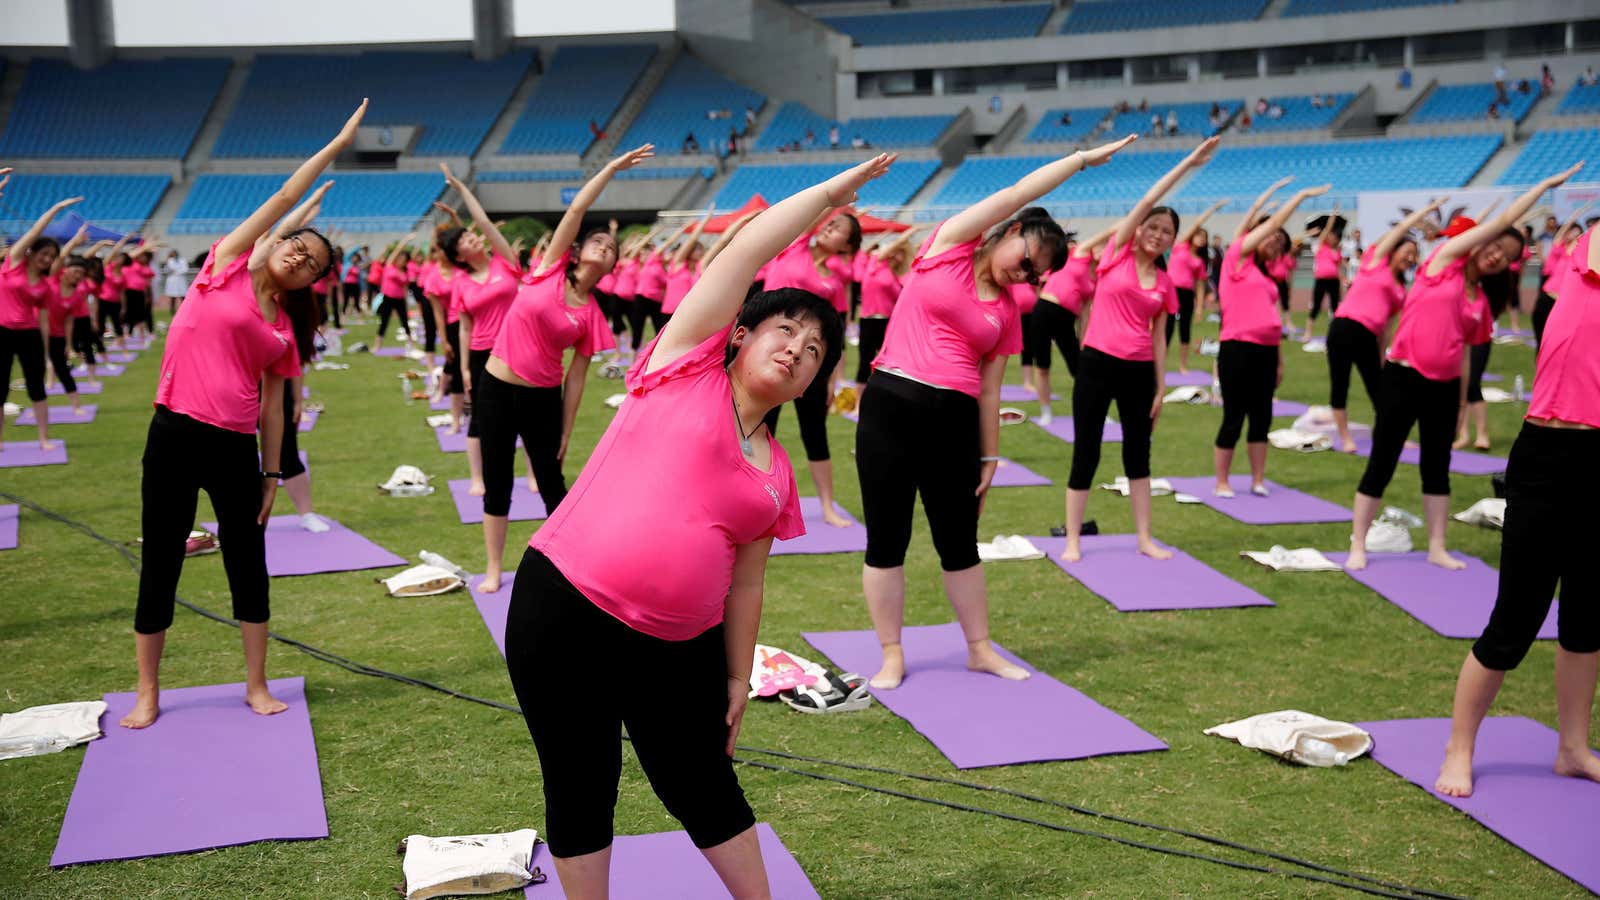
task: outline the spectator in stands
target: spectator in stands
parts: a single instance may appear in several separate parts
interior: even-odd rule
[[[1268,110],[1268,100],[1264,97],[1258,97],[1258,98],[1255,104],[1255,111],[1257,115],[1265,115]]]
[[[1510,101],[1506,86],[1507,71],[1502,62],[1497,62],[1492,71],[1492,78],[1496,93],[1496,102],[1509,104]]]
[[[1322,96],[1318,94],[1313,94],[1310,101],[1312,108],[1317,109],[1321,109],[1324,105]]]
[[[1117,102],[1114,107],[1114,112],[1117,114],[1123,114],[1131,111],[1131,105],[1124,99]]]
[[[1072,118],[1070,110],[1064,110],[1059,119],[1059,124],[1063,126],[1068,126],[1072,125]]]
[[[1517,84],[1517,89],[1518,93],[1526,95],[1531,93],[1532,88],[1530,82],[1526,79],[1520,79]]]
[[[1154,137],[1161,137],[1163,133],[1163,121],[1159,113],[1152,113],[1150,123],[1149,136]]]
[[[589,122],[589,130],[594,141],[599,141],[605,139],[605,133],[596,120],[592,119]]]
[[[1397,75],[1396,88],[1402,90],[1407,90],[1411,89],[1413,81],[1412,71],[1408,68],[1402,68]]]
[[[871,146],[864,137],[859,132],[853,135],[850,146],[854,149],[865,149]]]
[[[1176,111],[1169,109],[1166,118],[1166,134],[1169,136],[1177,135],[1179,130],[1179,121]]]
[[[835,150],[839,148],[841,138],[840,133],[840,128],[835,124],[830,126],[828,133],[828,140],[831,148]]]
[[[753,105],[747,103],[744,112],[744,133],[747,133],[756,124],[757,114]]]
[[[700,145],[694,133],[691,131],[686,136],[682,144],[681,153],[686,155],[699,153],[701,149]]]
[[[734,128],[730,127],[726,144],[726,155],[730,157],[741,152],[741,148],[739,142],[739,134]]]
[[[1276,103],[1269,104],[1266,115],[1270,119],[1279,120],[1285,115],[1285,111],[1284,107]]]
[[[1540,91],[1540,97],[1549,95],[1553,90],[1555,86],[1555,79],[1551,70],[1548,64],[1541,64]]]
[[[1221,129],[1226,120],[1226,118],[1219,106],[1214,103],[1208,117],[1211,133],[1214,134]]]
[[[1487,118],[1491,120],[1496,120],[1500,118],[1498,103],[1492,102],[1488,105],[1487,112]]]
[[[1588,65],[1579,78],[1579,85],[1586,87],[1593,87],[1600,82],[1600,76],[1597,75],[1592,65]]]
[[[1238,129],[1243,132],[1248,132],[1253,124],[1252,116],[1249,110],[1244,110],[1240,115],[1238,122]]]
[[[1138,111],[1142,113],[1149,111],[1149,104],[1147,98],[1142,98],[1138,106]]]
[[[802,143],[805,149],[809,149],[815,146],[817,139],[813,129],[808,128],[805,133]]]

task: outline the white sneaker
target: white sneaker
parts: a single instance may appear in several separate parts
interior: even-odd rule
[[[1039,424],[1046,426],[1050,425],[1054,419],[1050,408],[1043,407],[1038,417]]]
[[[313,513],[307,513],[300,518],[300,524],[303,530],[312,533],[323,533],[330,530],[330,526]]]
[[[1270,495],[1269,489],[1264,485],[1253,485],[1250,489],[1251,494],[1264,498]]]
[[[1235,493],[1230,487],[1214,487],[1213,492],[1214,496],[1225,499],[1230,499],[1236,497]]]

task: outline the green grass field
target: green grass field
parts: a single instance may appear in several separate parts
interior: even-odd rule
[[[1121,614],[1044,561],[994,564],[988,574],[994,637],[1042,670],[1079,689],[1171,744],[1168,752],[977,770],[963,777],[1154,822],[1191,829],[1368,875],[1454,895],[1512,897],[1584,895],[1576,884],[1366,758],[1331,771],[1302,768],[1200,733],[1207,726],[1261,712],[1293,707],[1344,720],[1448,715],[1453,681],[1468,642],[1443,639],[1341,573],[1276,575],[1239,558],[1238,551],[1279,545],[1343,549],[1347,525],[1245,527],[1206,508],[1156,500],[1157,536],[1274,599],[1277,608]],[[0,895],[10,898],[113,897],[390,897],[401,876],[395,844],[408,833],[455,834],[543,827],[539,764],[518,716],[385,680],[358,676],[274,643],[270,674],[305,676],[332,837],[51,871],[48,862],[84,750],[0,763]],[[759,818],[772,823],[824,897],[1335,896],[1343,889],[1185,859],[745,766],[740,776]],[[403,405],[395,380],[403,363],[357,355],[348,371],[313,374],[311,385],[328,410],[302,444],[311,460],[317,508],[406,557],[434,549],[472,569],[483,564],[480,528],[458,524],[443,479],[466,475],[465,455],[441,455],[423,420],[427,404]],[[131,621],[137,579],[114,550],[24,509],[20,549],[1,554],[0,656],[5,662],[3,711],[133,689]],[[407,600],[386,597],[371,571],[274,580],[274,630],[347,657],[503,702],[515,702],[502,661],[466,593]],[[70,446],[71,465],[0,470],[0,487],[126,542],[138,537],[140,461],[159,355],[154,350],[107,383],[96,424],[57,429]],[[884,709],[820,718],[761,703],[746,714],[743,744],[924,773],[960,776],[926,740]],[[774,558],[769,570],[761,640],[817,658],[799,636],[806,629],[868,628],[856,556]],[[1071,448],[1029,424],[1002,430],[1001,452],[1056,480],[1056,487],[996,490],[985,509],[979,535],[1040,534],[1059,521]],[[243,680],[237,632],[180,609],[169,640],[162,679],[167,688]],[[1010,799],[897,778],[808,767],[878,785],[1257,864],[1261,858]],[[1217,410],[1168,406],[1155,436],[1156,476],[1208,473]],[[1269,477],[1348,506],[1363,461],[1338,454],[1272,452]],[[1495,712],[1555,723],[1552,645],[1542,642],[1509,681]],[[909,568],[908,624],[949,621],[937,564],[919,514]],[[629,754],[615,824],[619,834],[675,829]],[[1289,344],[1283,398],[1326,403],[1326,359]],[[569,482],[612,416],[602,401],[619,383],[591,380],[567,467]],[[179,593],[214,611],[230,609],[219,556],[190,560]],[[374,489],[398,463],[414,463],[439,478],[440,492],[421,500],[381,497]],[[851,423],[829,419],[842,503],[859,513]],[[1497,564],[1499,533],[1451,523],[1451,545]],[[1127,501],[1096,491],[1088,513],[1108,532],[1132,530]],[[616,540],[637,542],[641,566],[650,564],[649,526],[617,510]],[[1490,371],[1531,376],[1532,350],[1496,346]],[[1420,513],[1417,470],[1402,465],[1387,500]],[[1496,453],[1508,451],[1519,414],[1512,405],[1491,408]],[[1455,510],[1491,493],[1488,478],[1454,477]],[[532,528],[513,522],[511,563]],[[1119,454],[1108,446],[1101,479],[1120,473]],[[1360,389],[1352,397],[1354,419],[1372,421]],[[7,441],[32,440],[32,428],[7,427]],[[550,690],[585,690],[583,672]],[[799,452],[791,413],[779,432]],[[1071,389],[1058,362],[1057,391]]]

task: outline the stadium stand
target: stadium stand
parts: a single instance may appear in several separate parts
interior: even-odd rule
[[[1600,130],[1594,129],[1545,130],[1534,134],[1499,178],[1497,184],[1509,186],[1523,186],[1536,184],[1543,179],[1564,170],[1579,160],[1600,160]]]
[[[1121,214],[1126,211],[1128,202],[1142,196],[1152,183],[1184,157],[1183,151],[1122,152],[1109,164],[1081,172],[1040,200],[1040,204],[1054,208],[1069,206],[1080,216]],[[984,157],[966,159],[931,201],[937,207],[965,207],[1018,180],[1029,172],[1056,159],[1050,156]]]
[[[1106,131],[1108,137],[1118,137],[1131,133],[1146,135],[1152,130],[1152,116],[1160,116],[1164,128],[1168,112],[1176,112],[1178,120],[1178,134],[1188,136],[1208,136],[1218,130],[1211,126],[1209,119],[1213,103],[1205,102],[1174,104],[1151,103],[1147,111],[1141,112],[1136,110],[1117,115]],[[1242,101],[1236,100],[1216,101],[1222,113],[1230,118],[1242,105]]]
[[[586,181],[589,176],[582,169],[545,169],[541,170],[487,170],[478,172],[477,177],[478,182],[506,182]],[[667,180],[696,177],[709,178],[716,174],[712,167],[656,167],[646,166],[614,174],[613,180]]]
[[[1587,86],[1575,83],[1562,100],[1556,111],[1556,115],[1591,115],[1600,114],[1600,84]]]
[[[352,232],[387,232],[411,230],[444,188],[444,180],[436,173],[375,173],[339,172],[318,178],[317,185],[332,177],[337,183],[324,200],[318,223]],[[283,182],[283,174],[206,174],[198,176],[175,217],[171,230],[175,234],[219,233],[243,220]]]
[[[739,207],[753,195],[759,193],[771,200],[787,196],[833,176],[849,165],[844,163],[820,163],[814,164],[779,165],[747,164],[739,167],[716,195],[714,206],[720,210],[731,210]],[[938,161],[901,160],[883,177],[868,183],[860,192],[858,205],[866,207],[903,207],[932,176],[939,167]]]
[[[501,154],[583,154],[596,139],[590,129],[591,121],[603,128],[654,57],[657,49],[654,45],[561,46],[553,56],[532,95],[497,152]]]
[[[1463,121],[1486,120],[1488,106],[1496,100],[1496,92],[1493,83],[1439,85],[1409,118],[1409,124],[1426,124]],[[1524,119],[1538,98],[1537,85],[1527,94],[1516,90],[1514,85],[1508,85],[1509,105],[1501,105],[1499,112],[1501,119],[1518,122]]]
[[[822,23],[849,36],[856,45],[866,46],[954,42],[1029,37],[1038,35],[1053,7],[1048,3],[1010,4],[973,8],[919,10],[914,12],[820,17]]]
[[[74,196],[84,196],[83,202],[72,207],[72,211],[99,226],[122,230],[140,228],[156,207],[172,180],[166,175],[42,174],[17,173],[6,186],[0,214],[0,231],[14,236],[32,224],[35,219],[57,201]]]
[[[8,122],[0,136],[0,158],[181,158],[186,155],[228,73],[230,63],[225,59],[193,58],[189,59],[115,61],[94,69],[79,69],[61,60],[35,59],[30,63]]]
[[[1171,3],[1166,0],[1081,0],[1073,5],[1061,29],[1062,34],[1081,34],[1166,28],[1252,20],[1258,18],[1267,5],[1268,0],[1189,0],[1183,3]]]
[[[687,134],[693,133],[707,153],[724,138],[729,127],[742,130],[746,105],[759,110],[765,102],[764,96],[725,77],[694,57],[685,55],[677,59],[649,101],[618,145],[626,149],[653,142],[659,155],[679,152]],[[708,112],[729,111],[730,118],[709,119]]]
[[[239,101],[211,152],[218,158],[305,156],[318,150],[348,117],[350,110],[325,100],[329,85],[337,85],[341,95],[370,98],[365,125],[419,125],[422,129],[413,151],[420,156],[469,155],[476,151],[533,60],[531,51],[517,51],[492,61],[478,62],[463,54],[407,52],[348,55],[264,55],[257,58]]]
[[[1282,13],[1284,18],[1318,15],[1330,15],[1369,12],[1377,12],[1407,7],[1452,4],[1457,0],[1291,0]]]
[[[784,104],[770,123],[764,128],[753,149],[757,151],[775,151],[794,142],[803,142],[808,130],[812,133],[816,147],[827,148],[829,129],[835,125],[840,129],[840,147],[849,147],[853,138],[859,135],[872,147],[883,148],[929,147],[956,117],[952,115],[942,115],[866,118],[842,121],[828,120],[799,103],[790,102]]]
[[[1247,133],[1285,132],[1328,128],[1353,98],[1354,94],[1345,93],[1341,94],[1320,95],[1324,103],[1320,106],[1316,105],[1312,95],[1271,97],[1266,99],[1269,107],[1277,106],[1283,110],[1282,116],[1277,118],[1251,110],[1252,123]],[[1241,126],[1237,121],[1234,126],[1237,130]]]
[[[1081,107],[1077,108],[1060,108],[1048,110],[1030,132],[1024,143],[1071,142],[1083,140],[1095,131],[1107,116],[1107,110],[1099,107]],[[1063,113],[1070,113],[1070,124],[1062,124]]]

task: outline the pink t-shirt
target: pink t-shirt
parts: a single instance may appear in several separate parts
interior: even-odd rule
[[[504,315],[517,293],[522,272],[517,265],[495,253],[491,258],[485,280],[479,283],[470,272],[460,271],[452,279],[452,286],[455,293],[453,303],[461,307],[458,313],[472,317],[469,350],[492,350],[498,336]]]
[[[1484,343],[1490,339],[1493,323],[1486,303],[1474,284],[1469,297],[1465,277],[1468,255],[1458,258],[1436,275],[1429,275],[1429,266],[1437,253],[1437,249],[1418,270],[1402,308],[1396,332],[1388,352],[1388,359],[1408,364],[1425,377],[1441,382],[1461,377],[1463,351],[1466,345]]]
[[[865,260],[861,283],[861,300],[860,315],[865,318],[890,316],[902,289],[901,279],[890,264],[868,254],[861,254]]]
[[[1076,315],[1081,313],[1084,301],[1093,297],[1095,272],[1093,256],[1070,255],[1063,268],[1051,274],[1040,290],[1041,297],[1053,298],[1058,305]]]
[[[453,265],[434,265],[425,277],[422,286],[425,295],[438,298],[445,309],[447,324],[459,321],[460,310],[454,299],[453,285],[456,277],[460,275],[461,270],[456,269]]]
[[[1082,344],[1123,360],[1150,361],[1154,359],[1152,324],[1160,313],[1177,314],[1178,308],[1176,289],[1167,273],[1155,268],[1155,286],[1147,288],[1141,284],[1132,242],[1118,249],[1114,238],[1101,256],[1093,302]]]
[[[796,288],[808,291],[830,302],[834,309],[842,315],[849,311],[849,263],[830,256],[824,266],[831,273],[826,276],[817,271],[810,247],[811,232],[800,236],[770,261],[764,282],[764,290],[771,291],[783,288]]]
[[[1600,273],[1589,270],[1587,262],[1593,229],[1581,237],[1558,273],[1555,286],[1560,298],[1550,313],[1539,348],[1533,391],[1527,415],[1534,418],[1555,419],[1600,428]]]
[[[639,269],[639,264],[637,260],[630,258],[619,263],[616,268],[613,295],[622,300],[627,301],[633,300],[637,292],[637,277]]]
[[[1260,269],[1253,258],[1241,256],[1243,236],[1233,242],[1225,252],[1218,290],[1222,321],[1220,340],[1232,340],[1270,346],[1280,345],[1282,325],[1278,310],[1278,287],[1274,279]],[[1268,263],[1268,269],[1274,268],[1273,263]]]
[[[894,315],[890,318],[881,351],[872,365],[878,369],[895,369],[916,380],[978,397],[981,392],[981,364],[1002,356],[1020,353],[1022,344],[1020,314],[1009,292],[1003,289],[995,300],[985,301],[978,297],[973,260],[981,240],[976,238],[931,257],[923,255],[937,235],[937,230],[926,241],[904,283]]]
[[[603,310],[590,294],[582,308],[567,304],[565,271],[570,258],[568,250],[543,273],[526,277],[507,312],[493,347],[493,355],[503,360],[517,376],[535,387],[554,387],[563,384],[563,354],[569,347],[585,358],[616,347]]]
[[[63,296],[61,292],[61,277],[57,274],[48,278],[47,304],[48,314],[48,333],[50,337],[67,337],[67,323],[74,318],[88,315],[87,298],[90,291],[91,282],[86,278],[80,279],[70,294]]]
[[[1387,328],[1389,322],[1400,310],[1405,298],[1405,286],[1394,277],[1388,262],[1374,258],[1376,246],[1366,251],[1359,270],[1352,280],[1348,293],[1335,313],[1335,318],[1346,318],[1357,322],[1381,338]]]
[[[649,254],[645,261],[640,265],[635,282],[636,296],[648,300],[660,302],[664,299],[667,275],[664,261],[660,252],[656,251]]]
[[[1559,241],[1552,241],[1550,248],[1542,267],[1541,272],[1542,279],[1541,290],[1548,294],[1554,295],[1553,290],[1562,279],[1557,276],[1565,277],[1565,268],[1562,264],[1569,254],[1565,246]]]
[[[405,268],[392,264],[385,264],[381,278],[381,293],[385,296],[396,299],[404,299],[406,294],[407,272]]]
[[[1319,244],[1315,253],[1313,268],[1313,276],[1317,279],[1337,279],[1340,274],[1339,269],[1342,258],[1342,254],[1337,244]]]
[[[1291,252],[1286,252],[1268,264],[1268,269],[1273,279],[1281,282],[1289,280],[1298,265],[1298,256]]]
[[[1017,307],[1020,315],[1031,315],[1038,302],[1038,289],[1032,285],[1025,282],[1020,282],[1007,287]]]
[[[1195,256],[1189,243],[1175,243],[1172,249],[1167,267],[1167,272],[1174,287],[1193,291],[1196,281],[1204,279],[1206,270],[1206,260]]]
[[[125,286],[129,290],[143,291],[147,289],[154,276],[153,270],[143,262],[136,260],[125,266],[124,271]]]
[[[28,278],[28,260],[13,264],[8,255],[0,265],[0,327],[17,330],[36,330],[39,326],[39,312],[48,304],[50,287],[48,278],[41,278],[38,282],[30,284]]]
[[[170,324],[154,403],[215,427],[255,435],[260,411],[260,382],[264,373],[296,378],[302,374],[288,315],[280,309],[271,324],[263,319],[248,267],[249,253],[240,254],[220,273],[213,275],[215,243]]]
[[[368,283],[380,282],[383,277],[386,265],[382,259],[374,259],[371,263],[368,270],[367,277]]]
[[[343,283],[348,284],[355,284],[359,283],[359,266],[353,263],[350,263],[345,266],[343,278]]]
[[[423,267],[415,261],[410,261],[406,264],[405,271],[405,278],[408,283],[417,283]]]
[[[610,296],[614,296],[616,277],[616,267],[614,266],[612,271],[608,272],[599,279],[596,284],[595,289]]]
[[[695,637],[722,621],[738,547],[769,538],[788,539],[805,533],[793,470],[782,445],[772,438],[770,471],[762,471],[743,457],[736,434],[730,381],[722,363],[730,329],[724,329],[658,371],[644,373],[659,338],[648,345],[626,377],[627,396],[565,500],[530,540],[589,601],[635,630],[666,640],[680,641]],[[624,510],[648,536],[645,543],[617,540],[617,510]]]
[[[120,303],[122,298],[122,291],[124,287],[124,281],[120,270],[114,271],[109,267],[105,267],[101,283],[97,289],[96,296],[101,302]]]
[[[689,292],[700,276],[698,264],[686,261],[680,265],[669,265],[665,289],[662,301],[662,312],[668,314],[674,313],[683,299]]]

